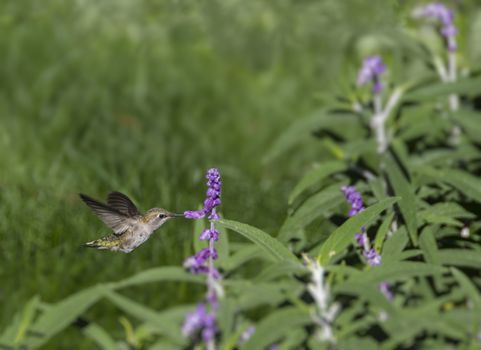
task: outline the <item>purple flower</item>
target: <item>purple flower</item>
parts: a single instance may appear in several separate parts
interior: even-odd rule
[[[340,189],[344,194],[346,199],[351,205],[351,209],[349,212],[349,217],[351,217],[359,213],[360,212],[365,209],[363,205],[363,202],[362,197],[360,193],[355,190],[357,189],[353,186],[344,186]]]
[[[364,256],[367,260],[369,265],[373,266],[380,265],[381,263],[381,257],[376,251],[374,248],[370,248],[372,249],[366,250],[363,253]]]
[[[373,93],[377,94],[381,92],[383,88],[383,86],[380,81],[380,75],[385,72],[386,68],[382,61],[382,58],[379,56],[371,56],[364,59],[363,64],[361,68],[358,73],[357,82],[357,86],[362,86],[368,84],[369,82],[373,82]]]
[[[368,239],[366,233],[359,233],[355,235],[355,239],[359,247],[364,248]]]
[[[386,282],[381,282],[379,285],[379,289],[382,294],[389,300],[393,300],[394,296],[391,290],[390,291],[391,287],[390,284]]]
[[[208,188],[202,209],[197,211],[184,211],[184,217],[191,219],[199,219],[205,217],[206,215],[211,219],[218,219],[219,217],[216,211],[216,207],[222,203],[220,198],[221,192],[221,186],[222,184],[219,171],[215,167],[208,170],[206,177],[207,179],[207,183]]]
[[[442,36],[446,39],[447,47],[449,51],[455,51],[457,48],[455,37],[457,33],[457,29],[454,24],[454,11],[450,9],[443,4],[438,2],[434,2],[426,5],[417,7],[414,11],[414,17],[418,18],[422,18],[422,17],[439,21],[441,25],[440,32]]]
[[[218,258],[218,254],[215,248],[204,248],[198,252],[193,256],[190,257],[185,260],[183,266],[188,269],[191,273],[195,274],[204,273],[208,273],[209,271],[208,266],[204,266],[210,257],[215,260]]]
[[[250,326],[240,335],[239,340],[240,345],[241,345],[248,341],[256,331],[256,327],[254,326]]]
[[[214,228],[209,228],[205,230],[204,230],[200,236],[199,239],[202,240],[208,240],[212,239],[216,241],[219,239],[219,235],[220,235],[219,231]]]
[[[204,341],[207,342],[214,338],[217,329],[216,326],[216,321],[214,315],[206,312],[206,308],[205,304],[201,303],[197,307],[195,311],[187,314],[182,327],[182,332],[184,336],[193,337],[200,332]]]
[[[220,232],[215,228],[215,220],[219,218],[215,208],[221,204],[220,196],[221,194],[221,180],[219,171],[214,168],[208,170],[206,177],[208,190],[201,210],[195,211],[184,211],[184,217],[192,219],[201,219],[207,216],[210,220],[210,228],[204,230],[198,238],[203,241],[208,241],[208,247],[201,250],[184,261],[184,267],[194,274],[202,273],[207,275],[206,281],[207,287],[207,292],[205,297],[205,301],[212,313],[206,313],[206,308],[205,304],[199,304],[196,311],[187,315],[182,329],[185,336],[201,335],[208,349],[215,347],[216,319],[216,314],[218,307],[218,294],[223,292],[220,285],[217,281],[222,277],[219,272],[214,266],[214,260],[218,259],[218,253],[213,244],[219,239]]]

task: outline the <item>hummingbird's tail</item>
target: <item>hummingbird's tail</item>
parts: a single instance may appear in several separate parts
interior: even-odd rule
[[[103,250],[114,250],[118,243],[110,237],[108,236],[99,239],[88,242],[85,243],[80,246],[84,247],[93,248]]]

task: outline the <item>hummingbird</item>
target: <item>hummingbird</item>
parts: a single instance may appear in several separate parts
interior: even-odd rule
[[[146,241],[154,232],[167,221],[178,216],[183,216],[183,214],[175,214],[161,208],[153,208],[149,210],[144,214],[141,214],[133,202],[125,195],[119,192],[112,192],[108,194],[106,205],[84,194],[79,194],[81,198],[106,225],[112,229],[113,233],[96,240],[85,243],[83,246],[104,250],[117,251],[125,253],[129,253]]]

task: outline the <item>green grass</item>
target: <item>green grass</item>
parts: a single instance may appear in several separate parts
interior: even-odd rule
[[[349,63],[344,53],[352,51],[351,43],[360,34],[392,26],[394,11],[386,1],[168,1],[73,1],[47,0],[39,2],[10,0],[0,3],[0,165],[0,329],[6,326],[14,312],[36,293],[46,302],[55,302],[75,291],[99,282],[117,280],[147,268],[163,265],[178,265],[191,253],[192,221],[171,222],[138,250],[128,255],[80,249],[78,245],[108,232],[76,195],[79,191],[101,199],[111,190],[120,190],[131,196],[143,211],[157,205],[176,211],[196,208],[202,202],[204,192],[203,173],[210,166],[221,168],[224,181],[222,213],[227,217],[273,232],[282,224],[289,190],[302,173],[303,160],[298,156],[268,164],[261,163],[265,151],[282,129],[318,105],[320,94],[338,87],[338,77],[346,72],[339,68]],[[132,291],[137,300],[159,309],[171,304],[195,300],[199,294],[176,285],[160,285]],[[101,304],[87,316],[111,325],[115,334],[123,333],[117,319],[121,314],[108,304]],[[52,347],[68,344],[91,347],[74,329],[66,336],[58,336]],[[368,12],[375,5],[381,9],[368,17],[355,15]],[[320,150],[313,144],[312,155]]]

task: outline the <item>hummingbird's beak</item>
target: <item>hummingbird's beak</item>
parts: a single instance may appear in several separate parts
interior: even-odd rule
[[[174,217],[184,217],[184,214],[182,213],[172,213],[171,216]]]

